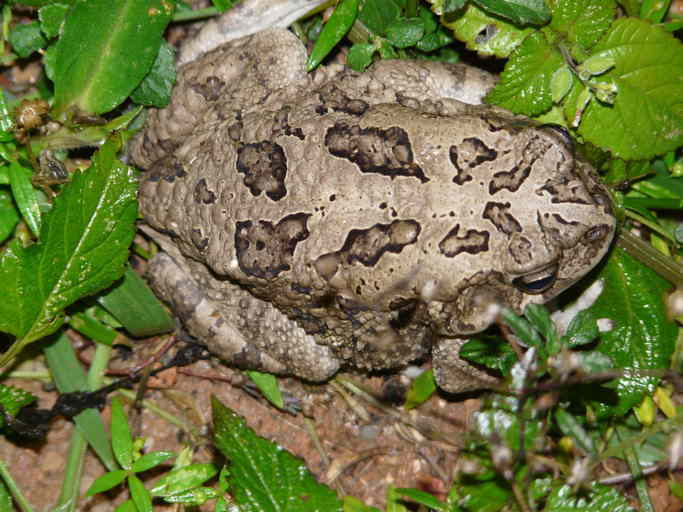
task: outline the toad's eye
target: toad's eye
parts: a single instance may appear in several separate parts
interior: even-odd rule
[[[574,142],[568,130],[564,127],[560,125],[552,123],[548,123],[541,126],[542,129],[549,129],[553,131],[560,136],[563,141],[567,144],[567,146],[573,150],[574,146]]]
[[[539,294],[544,292],[553,286],[557,278],[558,268],[558,263],[553,263],[553,264],[545,268],[523,276],[518,277],[513,280],[513,285],[522,292],[528,294]]]

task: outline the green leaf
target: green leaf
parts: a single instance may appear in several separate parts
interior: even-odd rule
[[[609,28],[616,13],[616,5],[614,0],[563,0],[556,3],[550,25],[551,29],[564,35],[570,43],[579,45],[580,50],[587,50],[596,43]]]
[[[424,36],[425,32],[424,21],[420,18],[410,18],[392,22],[386,29],[386,39],[398,48],[407,48],[416,44]]]
[[[672,0],[643,0],[640,10],[640,18],[647,20],[653,23],[658,23],[662,21],[669,9]]]
[[[539,115],[549,110],[553,103],[551,88],[552,77],[557,69],[564,65],[564,61],[560,53],[555,46],[550,45],[542,33],[536,32],[527,37],[524,41],[511,55],[501,75],[501,80],[487,96],[485,101],[508,109],[516,113],[521,113],[531,116]]]
[[[458,489],[463,497],[458,503],[467,511],[488,512],[499,512],[507,504],[509,504],[512,498],[511,493],[507,488],[502,487],[501,483],[494,481],[485,481],[467,485],[458,485]]]
[[[3,481],[0,480],[0,512],[12,512],[16,510],[14,507],[13,502],[12,496],[9,490]]]
[[[556,70],[553,74],[550,81],[550,88],[552,101],[555,103],[560,103],[569,92],[574,84],[574,76],[570,69],[567,65],[563,65]]]
[[[121,467],[127,470],[131,470],[133,462],[134,451],[133,446],[133,440],[128,423],[128,418],[119,399],[114,397],[111,406],[111,434],[112,448],[115,456]]]
[[[153,512],[152,501],[150,494],[145,488],[141,480],[134,475],[128,475],[128,485],[130,492],[132,501],[134,502],[138,512]]]
[[[612,106],[593,101],[584,113],[578,128],[579,134],[588,141],[624,159],[645,159],[674,150],[683,144],[683,97],[680,93],[681,83],[680,78],[683,74],[683,45],[671,35],[641,20],[630,18],[621,18],[616,20],[607,34],[593,47],[593,55],[614,58],[615,67],[594,80],[598,83],[615,83],[617,90],[616,98]],[[567,103],[574,97],[573,104],[568,105],[570,111],[578,107],[578,100],[573,93]]]
[[[200,486],[205,482],[214,477],[219,469],[213,464],[206,463],[202,464],[197,463],[185,466],[175,469],[164,474],[154,485],[150,490],[151,496],[165,497],[180,494]]]
[[[431,52],[444,47],[453,42],[453,38],[443,27],[439,27],[435,32],[428,34],[417,43],[416,48],[423,52]],[[437,56],[437,60],[442,60]]]
[[[57,3],[42,7],[38,12],[38,16],[40,21],[42,31],[46,37],[51,38],[56,37],[59,33],[60,28],[65,19],[67,11],[69,10],[69,5]]]
[[[528,304],[524,311],[524,316],[541,335],[544,339],[549,351],[552,356],[559,348],[559,339],[556,328],[547,310],[544,306],[536,304]]]
[[[460,351],[459,356],[492,369],[498,370],[506,375],[512,367],[517,361],[517,356],[508,342],[500,337],[486,336],[480,335],[476,338],[472,338],[464,344]]]
[[[32,171],[15,161],[11,161],[9,167],[9,175],[12,192],[15,201],[26,223],[36,237],[40,237],[41,217],[39,203],[37,192],[34,188],[31,182]]]
[[[404,406],[407,411],[420,405],[428,400],[436,390],[437,388],[432,368],[430,370],[422,372],[416,379],[414,379],[407,394]]]
[[[507,19],[513,23],[520,26],[529,25],[542,25],[546,23],[550,20],[550,13],[543,0],[474,0],[479,6],[490,13]]]
[[[36,401],[37,397],[22,389],[11,386],[0,384],[0,404],[6,413],[12,416],[16,416],[20,409]],[[3,415],[0,415],[0,427],[5,426],[5,420]]]
[[[590,343],[598,337],[599,333],[598,327],[594,316],[587,310],[582,310],[572,319],[562,340],[571,348],[573,348]]]
[[[172,15],[174,3],[163,0],[81,0],[75,4],[68,14],[63,29],[63,34],[56,45],[55,84],[55,109],[57,113],[63,113],[73,107],[88,113],[99,114],[110,111],[124,100],[135,88],[149,71],[158,53],[162,35]]]
[[[653,392],[659,380],[655,377],[638,375],[637,370],[667,368],[674,349],[677,332],[676,324],[668,320],[663,298],[670,285],[652,270],[637,261],[620,248],[616,248],[601,271],[599,276],[605,280],[603,293],[587,311],[594,321],[608,318],[613,324],[613,329],[602,334],[597,350],[612,359],[615,367],[636,370],[619,379],[616,390],[619,396],[619,403],[611,407],[604,406],[601,413],[623,414],[642,400],[644,394]]]
[[[240,1],[242,0],[212,0],[213,5],[217,8],[220,13],[224,12],[230,9]]]
[[[218,498],[220,495],[215,489],[207,487],[198,487],[200,488],[193,489],[180,493],[164,497],[164,501],[168,503],[181,503],[187,506],[199,506],[209,500]]]
[[[132,471],[137,473],[146,471],[154,467],[175,456],[175,452],[159,451],[147,453],[143,455],[132,464]]]
[[[16,225],[19,219],[19,215],[13,201],[10,193],[6,190],[0,189],[0,244],[6,240],[13,232]]]
[[[357,18],[370,30],[377,35],[383,36],[387,26],[399,18],[401,12],[399,7],[394,0],[366,0]]]
[[[246,371],[247,374],[256,385],[261,392],[272,404],[281,409],[284,408],[284,401],[279,386],[277,378],[271,374],[254,371]]]
[[[128,471],[124,470],[114,470],[99,477],[93,482],[86,492],[86,496],[91,496],[109,490],[123,482],[128,474]]]
[[[131,94],[131,99],[137,104],[159,108],[167,106],[170,101],[171,91],[176,80],[175,63],[175,51],[169,44],[164,41],[160,47],[152,68],[135,90]]]
[[[446,511],[446,505],[431,494],[417,489],[403,488],[397,488],[393,491],[398,494],[406,497],[418,503],[437,511]]]
[[[0,330],[13,334],[20,339],[3,356],[0,364],[5,364],[26,345],[55,331],[64,321],[64,308],[81,298],[100,291],[122,275],[130,244],[134,235],[137,212],[135,193],[137,183],[134,170],[115,159],[118,144],[109,141],[94,155],[92,167],[87,172],[76,172],[54,202],[53,208],[44,216],[40,242],[25,248],[14,242],[0,255],[0,295],[7,299],[0,302]]]
[[[600,484],[595,483],[590,486],[590,492],[587,497],[582,493],[575,493],[571,486],[564,485],[553,490],[548,498],[545,509],[554,512],[591,512],[598,511],[621,512],[635,512],[624,496],[620,494],[617,490]]]
[[[29,23],[16,25],[9,34],[9,41],[17,55],[23,58],[30,56],[34,52],[45,46],[46,42],[41,32],[39,22],[33,22]]]
[[[558,408],[555,413],[557,425],[563,434],[573,439],[578,447],[588,456],[596,455],[595,447],[592,440],[576,417],[564,409]]]
[[[337,6],[325,25],[319,37],[316,42],[307,62],[307,72],[315,69],[344,36],[349,30],[356,19],[358,12],[359,0],[342,0]]]
[[[517,316],[514,312],[507,308],[504,308],[501,314],[507,325],[511,328],[513,332],[525,345],[539,348],[542,346],[543,342],[537,329],[529,322],[523,318]]]
[[[498,18],[489,16],[471,2],[465,10],[464,14],[452,20],[447,18],[443,21],[444,25],[453,30],[455,37],[466,43],[468,49],[476,51],[482,55],[492,55],[503,58],[508,57],[513,51],[530,34],[535,30],[531,28],[521,29]]]
[[[347,65],[352,69],[359,72],[363,70],[372,63],[372,57],[376,50],[375,44],[365,43],[355,43],[349,50],[347,56]]]
[[[216,398],[212,398],[215,443],[217,447],[231,462],[231,473],[229,477],[232,496],[242,512],[259,512],[265,510],[290,510],[299,512],[328,511],[341,511],[341,503],[332,490],[327,487],[317,483],[301,461],[271,442],[259,437],[247,427],[244,420],[232,411],[221,404]]]
[[[125,329],[132,335],[136,337],[146,337],[172,331],[175,327],[174,321],[165,308],[152,292],[146,282],[133,270],[128,265],[122,279],[104,293],[98,297],[97,301],[122,324]]]

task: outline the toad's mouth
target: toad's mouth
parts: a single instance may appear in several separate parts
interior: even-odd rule
[[[515,278],[512,283],[517,289],[526,294],[533,295],[541,294],[548,290],[556,283],[559,269],[558,261],[554,261],[542,268]]]

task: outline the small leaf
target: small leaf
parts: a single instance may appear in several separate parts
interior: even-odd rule
[[[590,492],[586,495],[585,490],[582,489],[580,493],[575,491],[571,486],[565,485],[555,488],[549,496],[545,506],[545,510],[556,512],[590,512],[599,511],[622,512],[635,512],[635,509],[630,506],[626,498],[615,489],[595,483],[590,485]]]
[[[204,463],[202,464],[197,463],[181,467],[165,473],[154,485],[150,490],[152,496],[165,497],[183,493],[202,485],[207,481],[215,476],[218,471],[217,467],[213,464]]]
[[[175,60],[175,51],[169,44],[164,41],[160,47],[152,68],[135,90],[131,94],[131,99],[139,105],[152,106],[159,108],[167,106],[170,101],[171,91],[176,81]]]
[[[119,399],[114,397],[111,406],[111,430],[112,446],[115,456],[121,467],[127,470],[131,470],[133,462],[134,449],[133,448],[133,441],[128,422],[128,418]]]
[[[0,404],[4,410],[5,413],[14,417],[22,408],[36,401],[37,397],[22,389],[11,386],[0,384]],[[0,415],[0,427],[5,425],[4,415]]]
[[[143,455],[132,464],[132,471],[137,473],[146,471],[154,467],[175,456],[175,452],[158,451],[147,453]]]
[[[409,410],[415,408],[428,400],[436,390],[437,388],[432,368],[430,370],[422,372],[416,379],[414,379],[407,394],[404,409]]]
[[[122,102],[135,88],[149,71],[158,53],[162,34],[171,18],[174,3],[163,0],[90,0],[77,2],[68,13],[63,29],[63,33],[56,45],[55,82],[55,111],[61,114],[73,107],[87,113],[100,114],[110,111]]]
[[[15,207],[11,196],[8,191],[0,189],[0,244],[2,244],[13,232],[16,225],[19,220],[19,215]]]
[[[653,23],[658,23],[662,21],[669,9],[672,0],[643,0],[640,10],[640,18],[645,19]]]
[[[307,72],[315,69],[344,36],[351,27],[356,19],[358,12],[359,0],[342,0],[337,6],[325,25],[309,57],[307,64]]]
[[[573,348],[590,343],[596,339],[599,334],[598,326],[593,315],[588,310],[581,310],[570,322],[563,340],[570,348]]]
[[[446,505],[431,494],[417,489],[403,488],[397,488],[393,491],[398,494],[406,497],[418,503],[437,511],[447,511]]]
[[[569,92],[573,85],[573,74],[567,65],[560,67],[553,73],[550,84],[551,96],[554,103],[560,103]]]
[[[595,55],[582,62],[578,69],[579,73],[586,73],[586,79],[591,76],[598,75],[604,73],[615,66],[615,61],[612,56]]]
[[[57,3],[53,4],[47,5],[39,9],[38,14],[42,30],[46,37],[51,38],[56,37],[59,33],[60,28],[65,19],[67,13],[69,9],[69,5]]]
[[[46,41],[41,32],[39,22],[32,22],[30,23],[16,25],[9,34],[9,41],[17,55],[23,58],[30,56],[34,52],[40,49],[46,45]]]
[[[199,506],[209,500],[218,498],[220,495],[217,491],[212,488],[206,487],[201,487],[189,490],[182,493],[174,494],[163,498],[166,503],[181,503],[187,506]]]
[[[123,482],[128,474],[128,471],[124,470],[114,470],[99,477],[93,482],[86,492],[86,496],[92,496],[95,494],[101,493],[109,490]]]
[[[492,14],[505,18],[514,24],[519,26],[530,25],[542,25],[546,23],[550,20],[550,13],[543,0],[474,0],[480,7]]]
[[[130,492],[132,501],[134,502],[138,512],[153,512],[151,496],[144,486],[141,480],[134,475],[128,475],[128,485]]]
[[[356,71],[362,71],[372,63],[372,57],[376,50],[375,44],[365,43],[355,43],[349,50],[347,57],[347,65],[352,69]]]
[[[273,375],[256,371],[246,371],[247,374],[256,385],[261,392],[272,404],[281,409],[284,408],[284,401],[279,386],[277,378]]]
[[[367,28],[377,35],[383,36],[387,26],[399,18],[401,12],[399,7],[394,0],[366,0],[359,13],[358,18]]]
[[[542,346],[542,340],[537,330],[531,323],[516,315],[511,310],[504,308],[502,312],[502,316],[506,324],[511,328],[513,332],[525,345],[538,348]]]
[[[576,417],[564,409],[558,408],[555,413],[557,424],[563,434],[573,439],[577,446],[587,455],[592,455],[596,454],[595,447],[592,440],[579,421]]]
[[[424,36],[425,32],[424,21],[420,18],[410,18],[393,22],[386,28],[386,37],[395,47],[403,49],[414,45]]]
[[[616,66],[595,80],[613,84],[619,90],[613,105],[605,105],[595,102],[584,112],[578,131],[589,142],[625,159],[645,159],[674,150],[683,144],[683,103],[680,91],[680,78],[683,74],[683,45],[670,34],[644,21],[632,18],[620,18],[614,22],[608,33],[593,48],[593,57],[613,58]],[[582,99],[571,94],[568,103],[574,98],[573,109],[580,109]]]
[[[212,406],[216,447],[231,461],[231,473],[229,477],[231,492],[235,502],[243,512],[260,512],[266,510],[295,510],[299,512],[330,511],[341,511],[341,503],[331,489],[316,482],[302,462],[270,441],[260,438],[246,426],[243,419],[220,403],[217,399],[212,398]]]
[[[26,223],[36,237],[40,237],[41,217],[38,196],[31,182],[32,171],[15,161],[11,161],[8,168],[13,197]]]
[[[524,41],[511,55],[501,75],[501,80],[487,96],[486,101],[505,108],[517,113],[533,116],[546,112],[551,108],[553,101],[551,90],[551,80],[556,70],[564,65],[564,61],[556,46],[550,45],[542,33],[536,32],[527,37]]]

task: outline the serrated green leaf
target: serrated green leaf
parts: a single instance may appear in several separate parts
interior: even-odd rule
[[[132,501],[134,502],[138,512],[153,512],[151,496],[144,486],[141,480],[134,475],[128,475],[128,485],[130,492]]]
[[[137,473],[146,471],[154,467],[175,456],[175,452],[159,451],[147,453],[143,455],[132,464],[132,471]]]
[[[75,173],[54,202],[53,208],[44,216],[40,242],[24,248],[14,241],[0,256],[0,293],[6,300],[0,302],[0,330],[14,335],[19,339],[3,356],[0,364],[5,364],[26,345],[55,331],[64,321],[64,308],[81,298],[100,291],[122,275],[128,255],[128,248],[134,236],[137,213],[135,171],[114,158],[119,144],[109,141],[93,156],[93,164],[88,171]]]
[[[466,43],[468,49],[476,51],[482,55],[493,55],[503,58],[508,57],[523,41],[529,35],[535,31],[531,28],[521,29],[498,18],[489,16],[476,6],[470,3],[462,15],[451,20],[447,18],[442,21],[444,25],[453,30],[455,37]]]
[[[403,49],[415,45],[424,36],[425,32],[424,21],[420,18],[410,18],[396,21],[387,26],[386,31],[386,37],[395,47]]]
[[[176,81],[175,60],[175,50],[167,43],[163,41],[153,65],[149,72],[138,86],[131,94],[131,98],[136,104],[160,108],[167,106],[170,101],[171,91]]]
[[[417,407],[429,399],[436,390],[436,384],[432,368],[430,370],[422,372],[416,379],[414,379],[408,391],[404,407],[407,410]]]
[[[359,72],[363,70],[372,63],[372,57],[376,50],[375,44],[365,43],[355,43],[349,50],[347,56],[347,65],[352,69]]]
[[[590,486],[590,493],[586,497],[584,493],[575,492],[570,485],[564,485],[553,490],[548,498],[545,509],[554,512],[592,512],[599,511],[622,512],[635,512],[624,496],[620,494],[617,490],[600,484],[595,483]]]
[[[17,55],[23,58],[30,56],[34,52],[45,46],[46,41],[41,32],[39,22],[33,22],[29,23],[16,25],[9,34],[9,41]]]
[[[228,477],[235,502],[243,512],[259,512],[265,510],[275,510],[305,512],[322,511],[341,511],[341,503],[333,491],[327,487],[317,483],[301,461],[271,442],[259,437],[247,427],[243,419],[212,397],[212,405],[214,428],[214,439],[217,447],[231,462],[231,473]]]
[[[655,377],[638,375],[637,370],[667,368],[674,349],[677,332],[676,324],[668,320],[663,300],[664,292],[671,286],[653,271],[630,256],[622,249],[616,248],[599,274],[604,281],[604,290],[593,306],[586,310],[594,320],[609,319],[613,324],[613,329],[602,334],[597,350],[610,358],[616,367],[636,370],[619,379],[616,389],[620,402],[612,407],[603,406],[602,413],[623,414],[642,400],[644,394],[653,392],[659,380]]]
[[[502,17],[519,26],[530,25],[542,25],[546,23],[550,20],[550,13],[543,0],[474,0],[479,6],[494,15]]]
[[[579,133],[588,141],[624,159],[645,159],[674,150],[683,144],[683,97],[680,93],[683,73],[683,44],[671,35],[644,21],[632,18],[622,18],[615,21],[608,33],[593,47],[593,55],[614,58],[615,67],[594,80],[616,84],[618,91],[613,105],[604,105],[594,101],[584,113],[578,128]],[[570,108],[577,108],[576,102]]]
[[[358,14],[359,0],[342,0],[336,7],[334,11],[323,28],[321,33],[315,44],[307,62],[307,72],[315,69],[351,28]]]
[[[213,464],[201,464],[197,463],[181,467],[164,474],[154,485],[149,492],[154,496],[165,497],[183,493],[201,485],[217,474],[218,468]]]
[[[609,28],[616,13],[616,5],[614,0],[563,0],[557,2],[553,8],[553,13],[550,28],[564,35],[570,43],[578,44],[581,50],[587,50],[600,39],[600,38]]]
[[[67,15],[62,35],[57,44],[54,82],[55,86],[55,109],[57,113],[63,113],[73,107],[88,113],[100,114],[111,110],[118,105],[134,90],[151,68],[158,53],[162,34],[171,18],[174,3],[162,0],[89,0],[77,2]]]
[[[36,237],[40,237],[41,219],[40,208],[37,193],[31,182],[32,171],[15,161],[11,161],[8,170],[13,197],[26,223]]]
[[[4,242],[13,232],[16,225],[19,219],[19,215],[13,202],[11,194],[8,191],[0,189],[0,243]]]
[[[251,370],[245,372],[256,385],[261,392],[272,404],[281,409],[284,408],[284,401],[279,386],[278,380],[274,375]]]
[[[485,101],[508,109],[514,112],[532,116],[538,115],[549,110],[553,103],[551,88],[551,82],[553,75],[557,69],[564,65],[564,61],[560,53],[555,46],[550,45],[542,33],[536,32],[525,39],[523,43],[512,53],[501,75],[501,80],[487,96]]]
[[[128,474],[128,471],[124,470],[114,470],[99,477],[93,482],[86,492],[86,496],[91,496],[98,493],[104,492],[123,482]]]
[[[113,451],[117,461],[126,470],[132,469],[134,451],[133,444],[133,440],[128,423],[128,418],[119,399],[114,397],[111,406],[111,442]]]
[[[59,33],[60,28],[66,16],[66,14],[69,9],[69,5],[62,3],[53,3],[55,4],[47,5],[39,9],[38,14],[42,31],[46,37],[51,38],[56,37]]]

